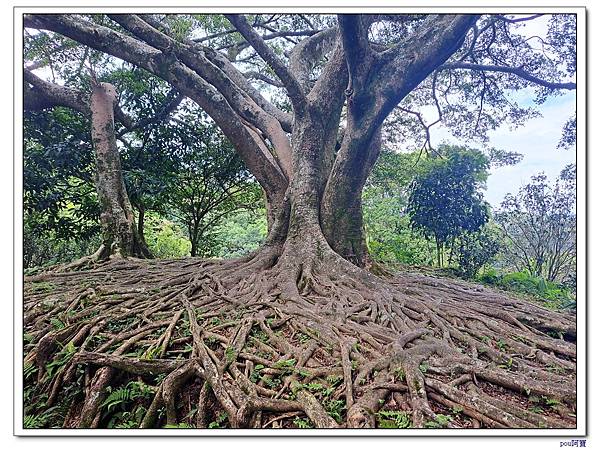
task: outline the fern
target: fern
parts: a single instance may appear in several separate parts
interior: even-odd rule
[[[180,423],[171,425],[169,423],[162,428],[171,429],[180,429],[184,428],[186,429],[193,428],[191,425],[184,422]]]
[[[52,318],[50,321],[50,323],[55,330],[60,330],[64,328],[65,328],[66,325],[59,319],[57,318]]]
[[[37,368],[35,367],[33,363],[29,362],[24,364],[23,373],[24,371],[24,376],[25,380],[29,379],[31,376],[37,372]]]
[[[23,422],[23,427],[27,429],[39,428],[43,427],[46,421],[46,417],[43,415],[28,415],[24,417]]]
[[[64,346],[53,361],[46,365],[46,369],[48,378],[52,378],[64,366],[70,361],[77,351],[77,347],[72,343],[74,342],[70,342]]]
[[[109,394],[101,406],[102,408],[106,407],[106,410],[109,412],[117,406],[121,405],[123,408],[127,403],[140,398],[148,398],[153,392],[151,388],[143,382],[135,381],[131,381],[126,385],[114,390],[107,388]]]
[[[27,429],[38,428],[43,428],[47,426],[47,424],[57,412],[57,406],[47,409],[43,414],[37,415],[33,414],[29,415],[25,415],[23,419],[23,427]]]
[[[101,406],[107,408],[107,411],[111,411],[114,407],[128,402],[133,399],[133,391],[127,386],[125,386],[112,391],[102,404]]]
[[[407,413],[403,411],[389,411],[383,410],[376,413],[378,428],[393,428],[397,429],[408,428],[412,425],[409,417]]]

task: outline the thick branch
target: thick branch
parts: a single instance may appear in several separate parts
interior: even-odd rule
[[[337,28],[330,28],[319,32],[306,39],[303,40],[294,47],[290,54],[290,70],[294,73],[305,90],[309,87],[309,76],[311,72],[320,59],[334,46],[337,35]]]
[[[364,23],[361,15],[349,14],[342,14],[338,16],[338,22],[347,63],[350,76],[350,81],[352,85],[352,89],[361,89],[365,75],[371,64],[372,52],[369,46],[368,37],[368,28]]]
[[[38,110],[56,106],[64,106],[78,111],[87,116],[91,114],[88,97],[84,93],[76,89],[70,88],[42,80],[29,70],[24,68],[24,81],[32,85],[32,88],[25,88],[24,105],[26,110]]]
[[[270,197],[281,197],[287,185],[287,180],[279,167],[269,163],[264,153],[256,144],[253,138],[241,122],[238,115],[217,90],[184,64],[171,52],[163,52],[150,45],[106,27],[94,24],[66,15],[37,15],[25,17],[27,25],[57,32],[88,46],[122,59],[145,69],[169,82],[183,94],[192,99],[207,112],[233,144],[246,164]]]
[[[289,178],[291,171],[291,151],[289,141],[277,119],[268,114],[253,101],[251,97],[236,84],[222,71],[205,57],[205,51],[195,52],[185,44],[178,42],[135,15],[110,15],[110,17],[126,29],[146,42],[166,52],[171,52],[202,78],[217,88],[237,114],[253,124],[265,133],[274,146],[283,170]]]

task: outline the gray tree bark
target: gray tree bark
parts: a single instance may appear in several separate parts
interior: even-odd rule
[[[115,87],[107,83],[99,83],[93,87],[90,102],[92,125],[92,141],[95,153],[96,167],[96,188],[101,206],[100,220],[102,232],[102,248],[100,252],[100,259],[105,259],[116,254],[125,257],[131,256],[146,258],[151,256],[142,237],[138,233],[132,207],[127,194],[122,171],[120,157],[116,142],[114,124],[114,107],[117,97]]]

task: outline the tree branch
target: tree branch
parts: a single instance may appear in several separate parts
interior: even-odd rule
[[[260,72],[254,71],[247,71],[249,72],[244,72],[243,75],[248,79],[254,79],[262,81],[275,87],[282,88],[285,86],[279,81],[273,79]]]
[[[35,15],[24,18],[27,25],[57,32],[90,47],[117,57],[143,68],[168,81],[184,95],[192,99],[205,110],[231,141],[242,158],[269,196],[282,196],[287,186],[287,180],[280,167],[269,163],[264,153],[256,144],[253,138],[241,122],[238,115],[219,92],[195,72],[183,63],[170,51],[163,52],[146,43],[108,28],[66,15]]]
[[[195,52],[184,43],[178,42],[135,15],[108,15],[115,21],[136,36],[148,43],[167,52],[172,53],[204,80],[213,85],[226,99],[230,107],[234,109],[237,114],[261,129],[274,145],[282,163],[282,169],[289,178],[291,171],[291,151],[289,140],[282,129],[277,119],[268,114],[253,101],[251,97],[221,70],[206,58],[206,51]]]
[[[64,106],[78,111],[89,117],[91,113],[88,96],[82,92],[76,89],[70,88],[53,83],[45,81],[35,75],[32,71],[24,68],[24,81],[32,85],[32,88],[25,88],[24,103],[25,109],[30,110],[39,110],[56,106]]]
[[[350,76],[351,89],[356,90],[362,89],[363,79],[365,76],[365,69],[370,66],[373,54],[368,41],[368,26],[364,23],[361,15],[349,14],[339,14],[338,19],[339,28],[342,38],[342,42]],[[351,96],[351,93],[346,94]]]
[[[547,81],[537,77],[527,72],[522,67],[512,67],[496,65],[473,64],[473,63],[456,62],[454,63],[448,63],[440,66],[439,70],[467,70],[482,71],[495,72],[510,73],[538,85],[552,89],[559,89],[572,90],[576,89],[576,83],[570,82],[563,82],[565,83]]]
[[[337,28],[329,28],[312,35],[312,36],[303,40],[293,47],[290,53],[290,69],[296,76],[305,92],[307,91],[310,86],[309,76],[311,72],[320,59],[329,51],[333,48],[337,37]]]
[[[273,70],[285,87],[296,111],[300,112],[304,110],[306,100],[301,85],[294,75],[284,63],[277,56],[261,37],[248,23],[242,15],[230,14],[225,14],[227,18],[258,53],[261,57]]]

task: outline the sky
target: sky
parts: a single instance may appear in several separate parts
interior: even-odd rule
[[[520,187],[528,182],[532,176],[543,172],[553,181],[567,164],[575,163],[576,155],[575,148],[569,149],[558,149],[557,145],[562,135],[562,127],[575,110],[575,92],[570,92],[562,96],[550,98],[545,104],[538,106],[541,116],[528,121],[522,126],[512,130],[507,126],[502,126],[490,133],[489,146],[504,150],[517,152],[523,155],[522,161],[516,165],[492,169],[490,176],[487,182],[487,189],[484,194],[487,201],[494,207],[498,207],[507,193],[516,193]],[[445,141],[460,144],[465,144],[454,139],[446,128],[438,127],[431,130],[433,146]],[[533,96],[524,93],[521,104],[529,104],[532,100]],[[477,148],[477,144],[473,144],[472,147]]]
[[[484,194],[487,201],[494,207],[498,207],[507,193],[516,193],[521,186],[527,184],[531,176],[544,172],[552,182],[565,166],[576,161],[576,152],[574,147],[570,149],[558,149],[557,145],[561,137],[563,126],[576,110],[576,95],[574,91],[563,91],[563,95],[549,98],[542,106],[534,105],[532,90],[526,89],[512,95],[523,106],[535,106],[542,116],[529,120],[523,126],[512,130],[507,126],[502,126],[489,134],[489,146],[504,150],[517,152],[523,155],[522,161],[514,166],[493,169],[487,183],[487,190]],[[546,36],[549,16],[543,16],[532,21],[524,22],[518,32],[526,37],[535,36]],[[455,140],[445,128],[439,127],[431,129],[433,146],[444,141],[466,144]],[[529,42],[535,47],[536,39]],[[471,147],[478,148],[475,143]]]

